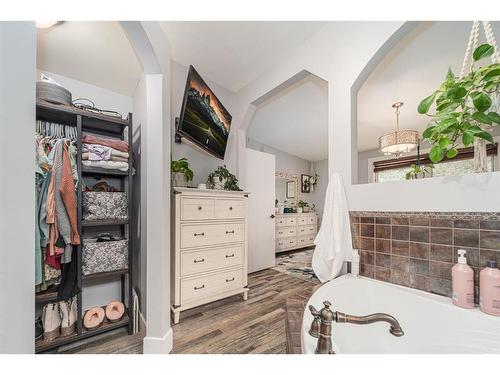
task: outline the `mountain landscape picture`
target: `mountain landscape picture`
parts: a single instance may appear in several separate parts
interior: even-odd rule
[[[184,100],[184,109],[179,129],[181,133],[220,158],[224,157],[226,147],[229,134],[232,117],[224,107],[215,95],[192,66],[189,71]]]

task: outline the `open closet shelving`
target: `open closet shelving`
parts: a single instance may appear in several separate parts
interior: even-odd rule
[[[130,112],[127,119],[116,118],[79,109],[74,107],[53,104],[37,99],[36,106],[36,119],[73,126],[77,128],[77,164],[79,180],[77,190],[78,216],[78,230],[83,239],[87,230],[103,228],[105,227],[120,231],[122,236],[128,239],[128,269],[87,275],[82,274],[82,244],[77,246],[77,283],[81,291],[88,282],[94,284],[119,280],[121,287],[121,300],[125,305],[128,300],[123,318],[117,322],[105,322],[100,326],[92,330],[85,329],[82,324],[84,311],[83,310],[82,292],[78,293],[76,332],[70,336],[60,337],[51,341],[40,340],[35,343],[35,352],[39,353],[47,351],[119,328],[127,327],[129,335],[133,332],[132,321],[129,317],[133,296],[132,298],[134,261],[131,234],[132,192],[133,187],[132,170],[132,116]],[[119,179],[128,199],[128,219],[112,220],[96,220],[88,221],[82,220],[82,195],[84,179],[90,177]],[[116,138],[128,141],[129,147],[129,167],[127,172],[86,167],[82,166],[82,139],[84,132]],[[51,287],[46,291],[35,294],[35,302],[41,306],[57,300],[57,288]]]

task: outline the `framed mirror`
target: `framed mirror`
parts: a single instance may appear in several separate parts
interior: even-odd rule
[[[299,180],[297,175],[288,174],[284,172],[276,172],[275,177],[276,180],[275,185],[275,199],[277,200],[277,204],[289,204],[296,205],[299,199]]]

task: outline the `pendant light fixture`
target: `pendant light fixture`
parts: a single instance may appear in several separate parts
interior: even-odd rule
[[[419,140],[419,135],[418,131],[407,129],[400,130],[399,125],[400,108],[403,106],[404,102],[395,102],[392,106],[396,111],[396,131],[384,135],[379,138],[379,149],[386,155],[395,155],[397,159],[404,153],[406,153],[417,147]]]

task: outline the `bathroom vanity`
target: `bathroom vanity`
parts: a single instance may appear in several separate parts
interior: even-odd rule
[[[276,214],[275,224],[276,249],[275,248],[276,253],[312,246],[317,233],[317,223],[318,221],[316,212],[310,212],[308,213],[296,213]]]

